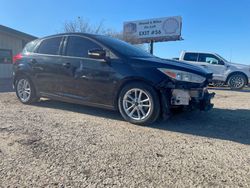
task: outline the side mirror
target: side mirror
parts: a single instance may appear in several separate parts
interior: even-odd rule
[[[90,58],[99,59],[105,59],[106,57],[106,51],[102,49],[92,49],[88,51],[88,55]]]
[[[222,60],[220,60],[219,63],[219,65],[225,65],[224,61]]]

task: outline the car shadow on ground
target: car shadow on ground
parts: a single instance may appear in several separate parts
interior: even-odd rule
[[[94,116],[103,117],[105,118],[123,121],[122,117],[120,116],[119,112],[115,111],[98,108],[92,107],[76,104],[69,103],[51,100],[49,99],[44,99],[46,100],[41,100],[41,101],[34,104],[35,105],[41,107],[43,107],[57,109],[75,112]]]
[[[244,109],[238,109],[234,110],[230,109],[223,109],[215,108],[208,112],[198,112],[200,111],[186,112],[176,114],[172,117],[169,120],[152,125],[152,128],[156,128],[158,129],[177,132],[192,135],[218,139],[232,141],[237,142],[242,144],[246,144],[250,145],[250,110]]]
[[[242,144],[246,144],[250,145],[250,110],[238,109],[234,110],[228,109],[221,109],[215,108],[208,112],[201,112],[197,111],[189,112],[184,112],[173,115],[172,117],[165,121],[160,121],[154,124],[149,126],[150,128],[159,129],[166,131],[170,131],[204,137],[224,140],[237,142]],[[123,121],[122,117],[118,112],[106,110],[74,104],[72,104],[50,100],[45,100],[36,104],[36,106],[57,109],[75,112],[80,113],[117,120]]]

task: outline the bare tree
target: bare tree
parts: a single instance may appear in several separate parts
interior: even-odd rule
[[[105,34],[106,32],[106,30],[103,25],[103,21],[102,21],[96,26],[92,25],[88,20],[81,18],[83,17],[78,17],[78,18],[72,21],[69,21],[65,22],[63,30],[65,31],[63,32],[79,32],[86,33],[101,34]]]
[[[103,20],[97,25],[96,26],[91,24],[90,23],[87,19],[83,19],[82,17],[78,17],[78,18],[72,21],[69,21],[65,22],[63,29],[64,32],[80,32],[85,33],[100,34],[110,36],[133,44],[135,43],[135,39],[130,39],[124,38],[123,34],[122,32],[118,32],[114,30],[109,28],[109,29],[104,26],[104,22]],[[136,46],[146,51],[147,51],[147,47],[143,44],[135,44],[135,46]]]

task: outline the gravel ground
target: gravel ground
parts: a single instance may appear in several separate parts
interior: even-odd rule
[[[0,93],[0,187],[115,187],[250,187],[250,92],[218,91],[214,100],[215,108],[211,111],[206,113],[196,112],[188,112],[176,115],[167,121],[155,124],[149,127],[142,127],[130,124],[122,120],[119,114],[115,112],[76,105],[46,100],[31,106],[23,105],[18,101],[13,93]]]

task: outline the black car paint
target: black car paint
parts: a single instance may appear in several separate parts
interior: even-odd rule
[[[140,58],[136,57],[125,57],[117,52],[116,50],[112,50],[113,47],[105,46],[105,44],[101,44],[101,45],[115,54],[118,58],[109,58],[102,60],[87,58],[69,57],[65,55],[65,51],[67,43],[67,37],[72,35],[82,37],[88,38],[97,42],[101,43],[96,37],[96,35],[73,33],[67,34],[59,34],[50,37],[54,37],[63,36],[63,40],[61,44],[59,55],[53,55],[37,54],[35,49],[34,53],[22,53],[23,58],[14,65],[15,79],[19,74],[24,74],[30,77],[36,87],[37,93],[41,96],[58,99],[64,101],[102,107],[112,109],[116,109],[116,105],[119,92],[123,85],[131,81],[142,81],[147,83],[159,90],[162,88],[167,88],[171,86],[173,88],[182,88],[186,87],[191,88],[202,88],[207,86],[208,80],[212,78],[212,74],[201,68],[172,60],[165,60],[155,57]],[[171,79],[157,69],[158,68],[163,68],[180,70],[189,72],[203,76],[207,79],[204,83],[200,84],[178,82]]]

